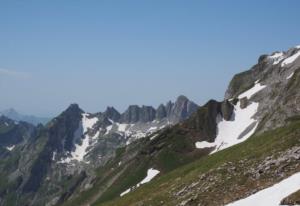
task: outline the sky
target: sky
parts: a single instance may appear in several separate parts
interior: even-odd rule
[[[281,1],[267,0],[253,0],[249,1],[231,0],[224,1],[206,0],[184,1],[180,0],[115,0],[85,1],[75,0],[29,1],[0,0],[0,110],[12,107],[23,113],[49,117],[56,116],[72,103],[78,103],[81,108],[88,112],[104,111],[107,106],[113,106],[122,113],[130,104],[157,106],[170,100],[175,100],[177,96],[182,94],[200,105],[211,99],[222,100],[229,82],[234,74],[248,69],[255,64],[260,55],[287,49],[300,44],[300,28],[299,17],[300,1],[296,0]]]

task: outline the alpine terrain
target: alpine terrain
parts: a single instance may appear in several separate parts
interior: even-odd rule
[[[260,56],[257,63],[250,69],[235,75],[230,82],[223,101],[209,100],[205,105],[199,106],[183,96],[179,96],[175,102],[169,102],[158,107],[131,105],[125,112],[120,113],[112,107],[107,107],[106,111],[92,114],[84,111],[76,104],[72,104],[58,116],[49,121],[46,125],[35,125],[22,121],[16,121],[4,115],[0,117],[0,205],[23,206],[86,206],[90,205],[97,206],[103,205],[112,206],[147,206],[242,205],[293,205],[300,204],[300,45],[285,51],[278,51],[271,54]]]

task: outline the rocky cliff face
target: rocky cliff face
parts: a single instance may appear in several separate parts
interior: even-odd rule
[[[292,116],[299,115],[299,111],[298,107],[300,95],[298,91],[299,77],[300,59],[298,58],[300,54],[300,47],[294,47],[285,52],[276,52],[270,55],[263,55],[259,58],[258,63],[249,70],[245,72],[235,75],[231,82],[225,95],[226,99],[237,97],[241,93],[250,88],[257,87],[258,83],[264,86],[265,88],[259,92],[247,98],[248,101],[259,102],[258,112],[256,113],[256,117],[260,122],[258,130],[264,131],[285,125],[287,119]]]
[[[177,98],[178,99],[174,102],[176,103],[170,102],[169,102],[165,105],[162,104],[156,109],[150,106],[144,106],[140,107],[136,105],[131,105],[121,116],[121,122],[124,123],[131,124],[129,123],[146,122],[150,122],[154,120],[158,120],[160,121],[164,119],[174,124],[186,119],[193,113],[198,109],[198,105],[191,101],[186,97],[182,95]]]

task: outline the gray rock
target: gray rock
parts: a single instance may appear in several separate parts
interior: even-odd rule
[[[107,107],[106,111],[104,113],[105,116],[112,120],[116,122],[119,122],[121,117],[121,114],[113,107]]]

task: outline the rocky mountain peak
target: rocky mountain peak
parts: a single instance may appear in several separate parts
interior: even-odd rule
[[[78,104],[74,103],[70,104],[69,107],[64,111],[67,113],[75,113],[80,112],[78,113],[83,113],[83,111],[79,106]]]
[[[160,120],[166,117],[167,115],[167,113],[165,105],[161,104],[160,104],[157,109],[156,112],[156,119],[159,120]]]
[[[170,103],[167,103],[167,112],[169,109],[168,115],[171,121],[176,123],[183,120],[187,118],[193,113],[197,111],[198,107],[198,105],[191,101],[186,97],[182,95],[180,95],[174,104]]]
[[[128,123],[134,123],[139,121],[139,115],[140,107],[137,105],[130,105],[126,111],[121,115],[121,122]]]
[[[104,113],[106,117],[116,122],[120,121],[121,115],[114,107],[107,107],[106,111]]]
[[[143,122],[149,122],[154,120],[156,116],[156,110],[151,106],[145,106],[143,105],[140,112],[140,121]]]
[[[180,103],[181,102],[185,102],[190,100],[185,96],[183,95],[179,95],[176,100],[176,102]]]

